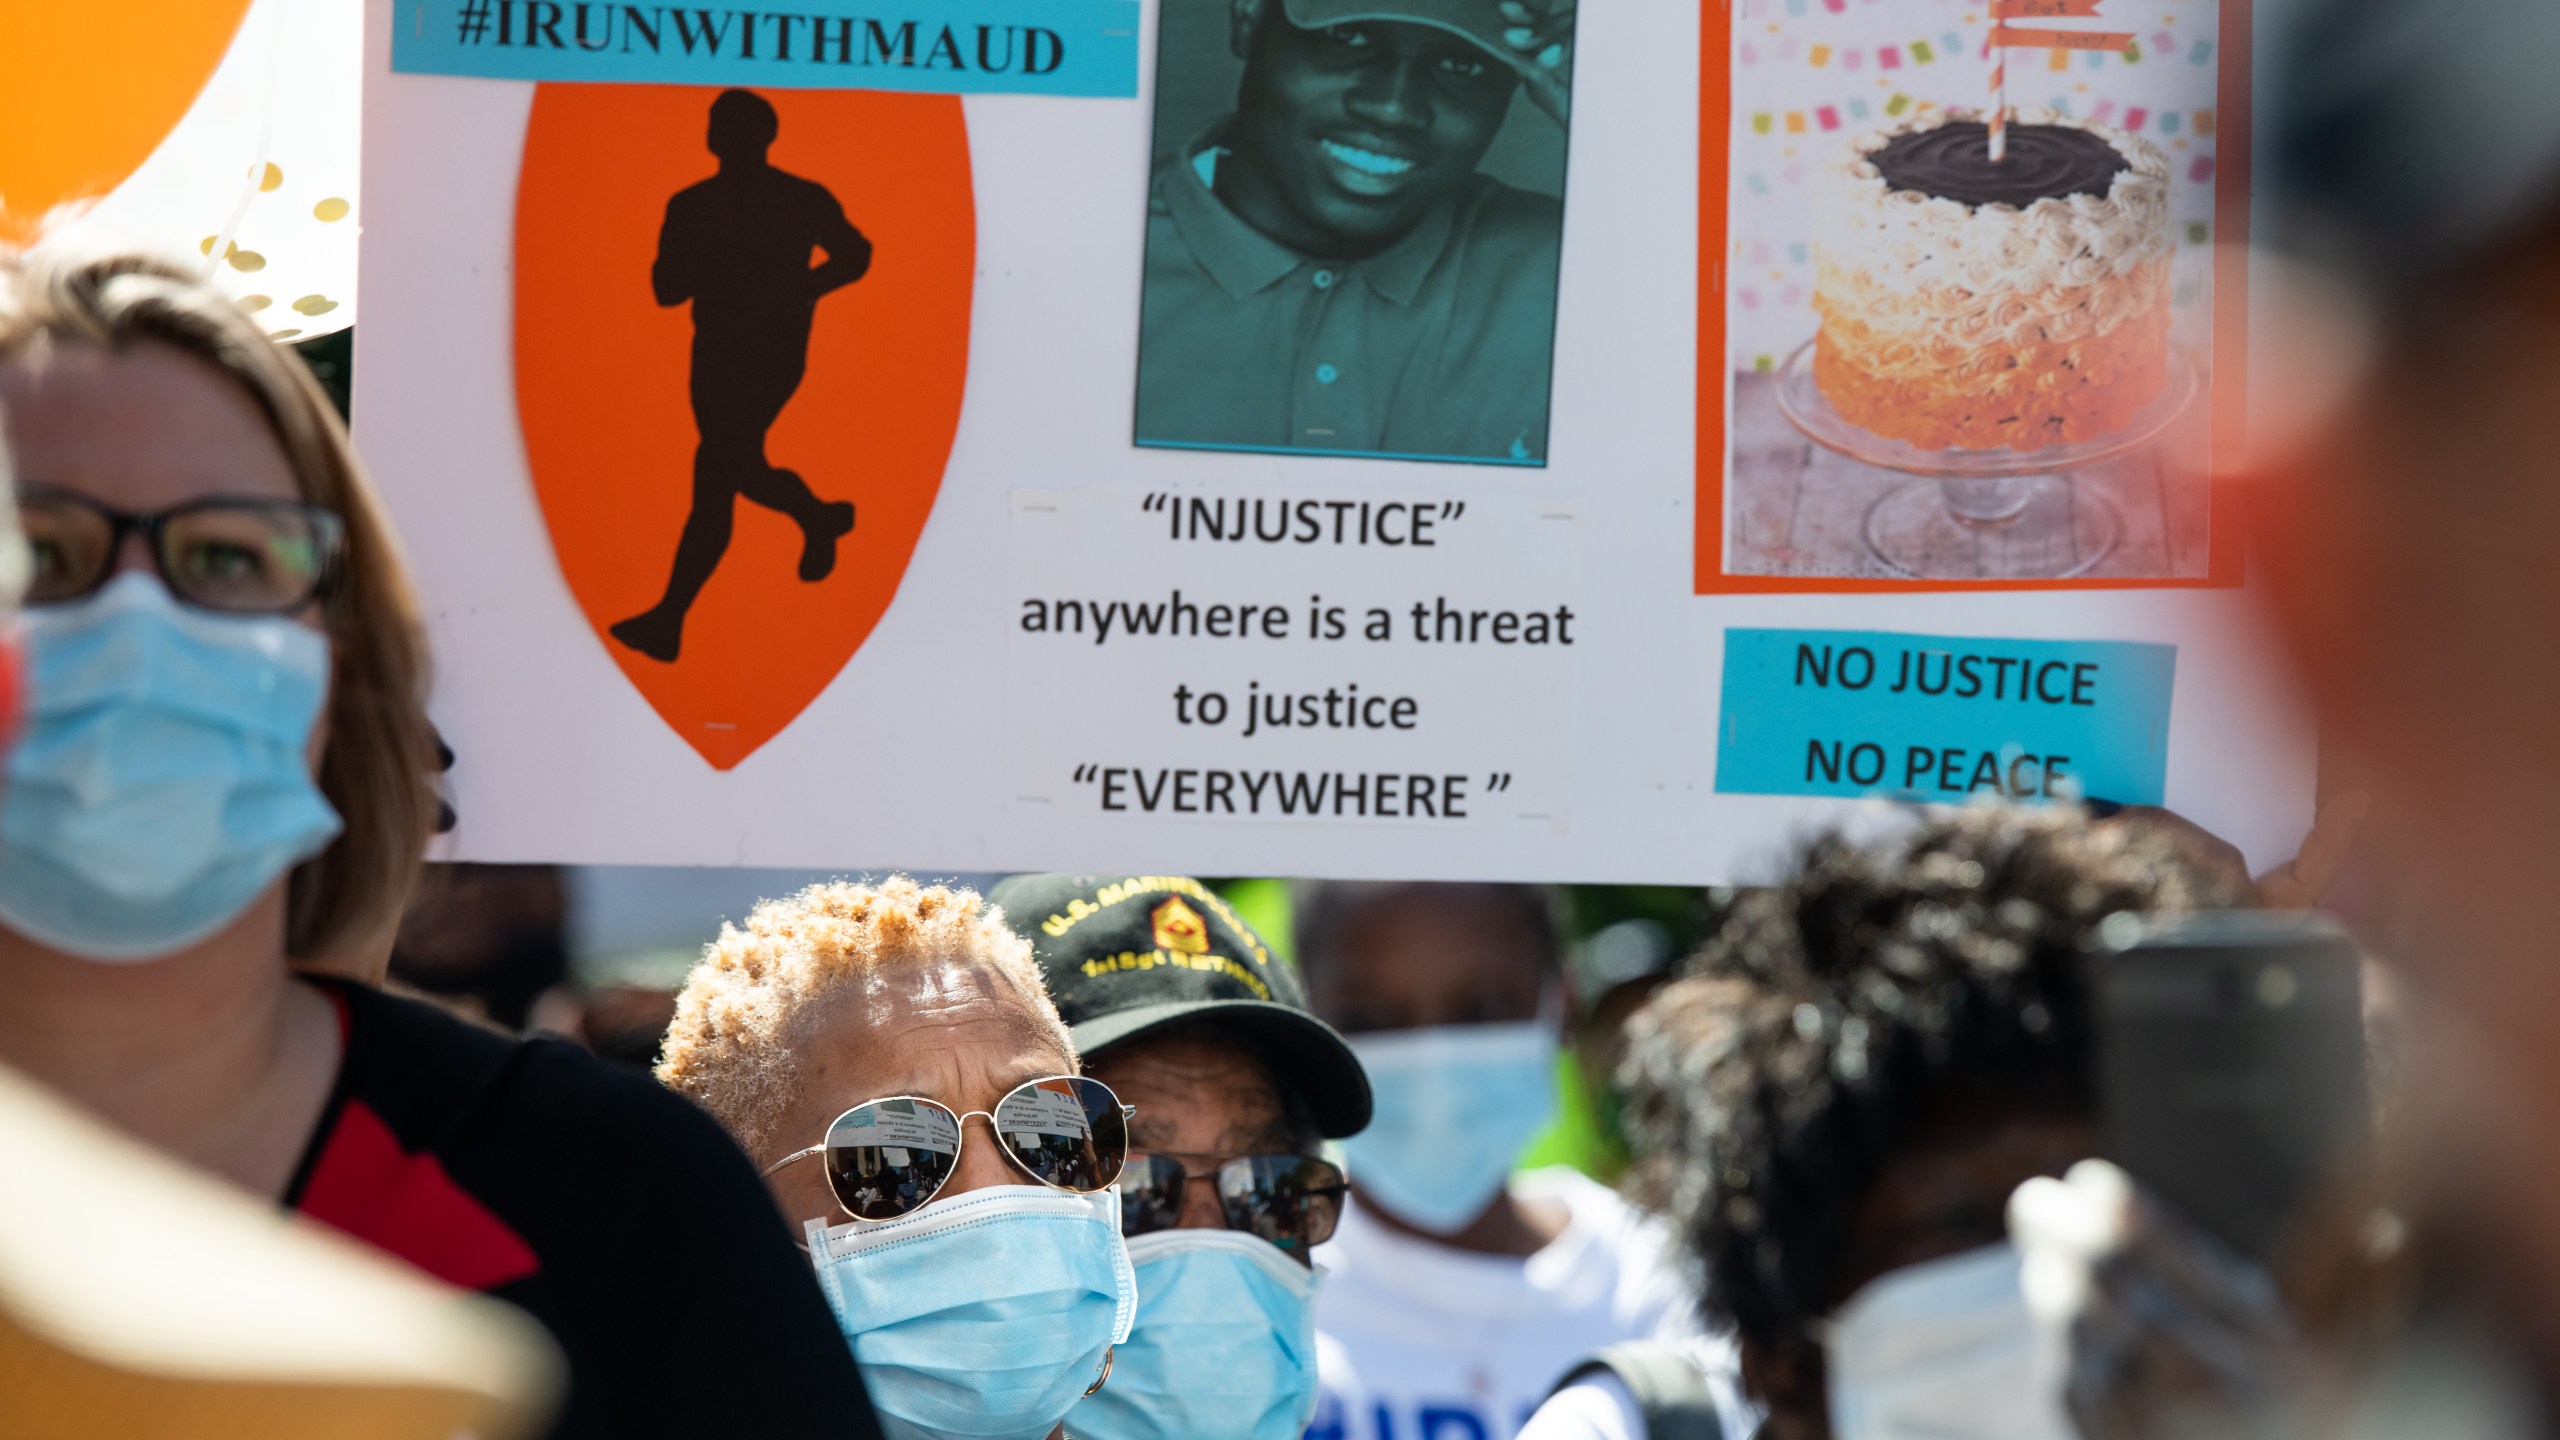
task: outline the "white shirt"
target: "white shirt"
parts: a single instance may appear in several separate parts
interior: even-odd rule
[[[1315,1252],[1328,1274],[1315,1308],[1321,1398],[1306,1440],[1510,1440],[1567,1370],[1604,1346],[1631,1339],[1694,1334],[1697,1327],[1692,1297],[1669,1256],[1667,1234],[1607,1188],[1568,1168],[1515,1175],[1510,1188],[1520,1199],[1560,1201],[1570,1218],[1558,1238],[1526,1259],[1466,1252],[1389,1229],[1351,1203],[1333,1240]]]

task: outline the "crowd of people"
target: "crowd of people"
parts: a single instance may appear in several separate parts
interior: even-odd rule
[[[1285,936],[1199,876],[1034,874],[979,890],[894,876],[775,895],[720,931],[679,989],[559,1016],[558,877],[540,869],[457,873],[432,906],[416,888],[443,807],[418,598],[336,408],[300,362],[179,264],[32,249],[0,257],[1,606],[0,1135],[47,1183],[0,1178],[0,1433],[887,1436],[897,1440],[2016,1440],[2545,1435],[2560,1427],[2560,985],[2543,888],[2560,843],[2560,648],[2537,636],[2560,573],[2560,424],[2540,385],[2560,372],[2560,211],[2498,151],[2413,171],[2399,139],[2508,81],[2449,25],[2401,65],[2374,64],[2376,36],[2415,33],[2341,3],[2286,117],[2307,282],[2269,302],[2279,433],[2252,463],[2275,616],[2324,726],[2324,802],[2300,857],[2254,878],[2230,848],[2169,813],[1980,804],[1807,839],[1770,886],[1717,897],[1691,946],[1648,918],[1576,927],[1537,885],[1303,882],[1285,890]],[[2277,1245],[2238,1244],[2110,1146],[2102,992],[2129,939],[2195,916],[2308,909],[2340,908],[2363,952],[2361,1121]],[[1564,1097],[1586,1122],[1580,1167],[1520,1165]],[[336,1431],[291,1429],[281,1391],[334,1393]],[[403,1339],[335,1370],[311,1357],[371,1333]]]

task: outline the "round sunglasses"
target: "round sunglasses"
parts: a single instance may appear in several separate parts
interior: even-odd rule
[[[1213,1183],[1227,1228],[1256,1236],[1298,1257],[1333,1236],[1349,1185],[1342,1169],[1324,1160],[1297,1154],[1221,1155],[1157,1152],[1131,1156],[1120,1178],[1124,1235],[1132,1236],[1178,1228],[1191,1180]],[[1186,1168],[1184,1160],[1216,1161],[1207,1169]]]
[[[957,1112],[938,1101],[918,1096],[891,1096],[859,1103],[831,1122],[821,1143],[783,1157],[765,1170],[766,1176],[807,1158],[824,1157],[826,1181],[839,1206],[860,1221],[886,1221],[918,1210],[940,1194],[957,1168],[967,1119],[986,1117],[1005,1159],[1036,1183],[1084,1195],[1104,1190],[1120,1178],[1128,1160],[1128,1120],[1133,1112],[1103,1083],[1081,1076],[1056,1076],[1027,1081],[1006,1094],[991,1111]]]

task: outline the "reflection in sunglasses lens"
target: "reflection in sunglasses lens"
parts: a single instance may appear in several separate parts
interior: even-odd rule
[[[994,1112],[997,1137],[1032,1174],[1045,1183],[1081,1193],[1103,1190],[1120,1176],[1126,1157],[1125,1120],[1111,1091],[1097,1082],[1077,1077],[1063,1077],[1030,1083],[1007,1095]]]
[[[1227,1228],[1252,1235],[1294,1254],[1328,1241],[1338,1225],[1346,1183],[1342,1170],[1328,1162],[1295,1155],[1261,1155],[1226,1160],[1215,1171],[1215,1184]],[[1181,1163],[1164,1155],[1132,1156],[1120,1180],[1124,1234],[1133,1236],[1174,1228],[1181,1222],[1188,1177]]]
[[[935,1196],[955,1168],[961,1135],[955,1115],[933,1102],[904,1098],[870,1102],[845,1113],[830,1127],[824,1143],[828,1182],[847,1212],[866,1220],[888,1219],[914,1211]]]
[[[1173,1228],[1178,1224],[1183,1205],[1186,1178],[1179,1163],[1160,1155],[1132,1156],[1120,1179],[1124,1235],[1138,1235]]]
[[[1262,1238],[1285,1250],[1295,1251],[1320,1244],[1331,1237],[1339,1218],[1343,1177],[1339,1169],[1326,1162],[1298,1156],[1255,1156],[1229,1162],[1219,1170],[1220,1196],[1229,1227]]]

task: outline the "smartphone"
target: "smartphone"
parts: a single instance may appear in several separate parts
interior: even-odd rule
[[[2314,1196],[2361,1162],[2370,1131],[2359,953],[2343,932],[2319,916],[2266,912],[2220,912],[2167,921],[2125,937],[2093,959],[2092,996],[2097,1013],[2100,1150],[2159,1198],[2251,1259],[2273,1264]]]

